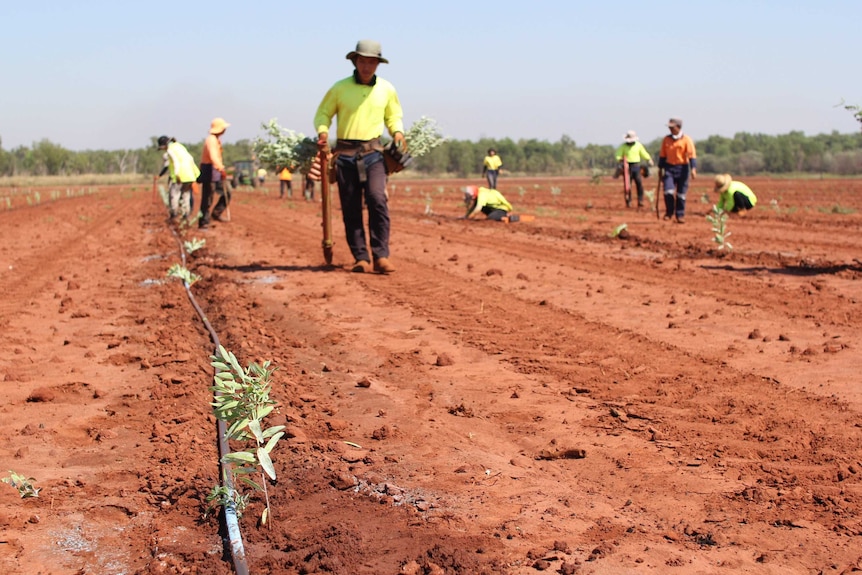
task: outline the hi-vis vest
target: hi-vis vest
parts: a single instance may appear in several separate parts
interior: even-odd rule
[[[167,150],[169,161],[169,171],[172,179],[178,179],[181,183],[195,182],[200,174],[200,171],[194,159],[184,146],[177,142],[171,142],[168,146]]]

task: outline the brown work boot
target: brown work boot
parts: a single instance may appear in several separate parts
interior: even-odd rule
[[[365,260],[356,260],[351,269],[352,272],[359,273],[367,273],[371,271],[371,265],[369,261]]]
[[[374,268],[375,272],[386,274],[393,273],[395,270],[395,268],[389,260],[389,258],[381,258],[375,259]]]

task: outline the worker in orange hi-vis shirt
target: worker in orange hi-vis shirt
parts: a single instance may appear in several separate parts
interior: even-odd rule
[[[226,173],[222,153],[222,147],[220,139],[229,125],[223,118],[214,118],[211,123],[209,134],[205,140],[201,160],[201,172],[200,181],[202,185],[201,214],[199,225],[199,229],[205,229],[209,226],[211,219],[221,220],[221,215],[227,208],[229,200],[229,191],[225,185]],[[216,191],[221,195],[210,215],[210,207],[213,201],[213,196]]]
[[[659,157],[659,167],[663,172],[663,178],[664,198],[666,211],[664,219],[669,220],[675,217],[678,223],[684,223],[686,199],[690,179],[696,179],[697,171],[696,151],[693,140],[687,135],[682,133],[682,121],[678,118],[671,118],[668,123],[670,134],[663,139]]]
[[[287,195],[289,198],[292,197],[292,174],[288,168],[285,167],[280,170],[279,174],[280,188],[280,198],[284,198],[286,189]]]

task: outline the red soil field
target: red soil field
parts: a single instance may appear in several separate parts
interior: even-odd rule
[[[718,250],[706,217],[715,199],[708,176],[693,182],[685,225],[657,219],[654,212],[625,209],[619,180],[501,178],[499,186],[520,213],[536,215],[535,221],[508,224],[462,220],[461,180],[394,180],[390,185],[393,275],[353,274],[336,199],[334,267],[323,265],[320,203],[278,198],[277,186],[235,191],[229,222],[175,234],[149,189],[98,187],[78,197],[44,191],[39,202],[1,202],[0,245],[0,380],[2,384],[0,478],[12,471],[34,478],[40,496],[23,500],[12,486],[0,483],[0,571],[9,574],[224,574],[233,572],[215,514],[204,517],[206,495],[219,479],[215,418],[210,411],[213,343],[179,281],[166,278],[168,267],[180,261],[181,240],[204,238],[207,245],[189,256],[187,267],[203,278],[190,288],[222,342],[244,364],[271,360],[276,368],[271,395],[280,405],[266,422],[291,431],[272,452],[279,480],[268,486],[273,515],[260,526],[263,500],[256,494],[240,522],[251,574],[405,574],[848,573],[862,571],[862,261],[862,180],[746,179],[760,200],[753,212],[729,219],[731,251]],[[611,232],[625,222],[627,238]]]

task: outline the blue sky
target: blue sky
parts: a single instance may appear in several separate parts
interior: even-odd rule
[[[137,148],[148,145],[151,136],[166,134],[188,143],[203,140],[212,117],[221,116],[232,124],[224,139],[230,142],[263,134],[259,124],[275,117],[283,127],[311,135],[313,114],[328,86],[353,71],[345,56],[362,37],[379,40],[390,63],[377,71],[397,87],[408,125],[422,115],[434,118],[448,137],[472,140],[509,137],[557,141],[564,133],[580,144],[617,144],[626,130],[634,128],[645,142],[664,134],[669,116],[683,117],[685,130],[696,139],[740,132],[779,134],[799,129],[809,135],[834,131],[850,133],[860,126],[838,103],[862,104],[862,76],[859,72],[862,1],[747,0],[618,2],[568,0],[479,2],[443,0],[434,2],[252,1],[31,1],[5,4],[0,45],[4,70],[0,91],[0,137],[5,150],[46,138],[71,150]]]

